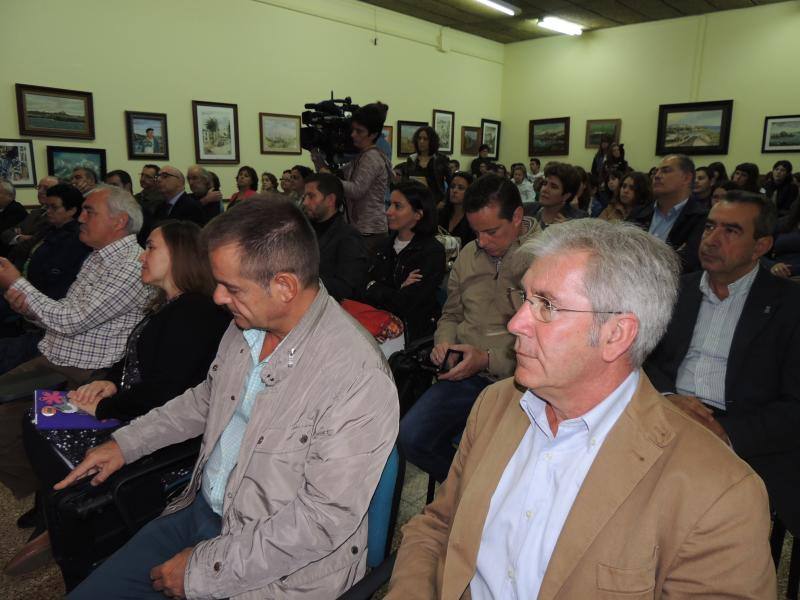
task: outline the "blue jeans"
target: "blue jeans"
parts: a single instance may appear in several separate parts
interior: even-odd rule
[[[208,505],[202,495],[198,493],[194,501],[189,507],[167,516],[155,519],[142,528],[131,540],[105,561],[85,580],[68,595],[69,600],[121,600],[147,598],[164,600],[164,594],[153,589],[150,577],[150,570],[171,558],[177,553],[202,541],[219,536],[221,529],[221,519]]]
[[[406,459],[434,477],[438,481],[443,481],[446,477],[455,454],[453,439],[463,431],[471,409],[480,392],[492,382],[486,378],[476,375],[457,382],[440,381],[429,388],[412,407],[400,422],[399,443]]]

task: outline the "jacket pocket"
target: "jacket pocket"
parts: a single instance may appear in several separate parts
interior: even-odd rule
[[[655,563],[639,568],[619,568],[601,563],[597,565],[597,586],[598,590],[597,599],[615,599],[638,600],[652,599],[654,595],[655,583]]]
[[[312,430],[311,424],[292,427],[274,428],[267,428],[261,431],[255,445],[255,452],[270,454],[284,454],[305,451],[309,448],[311,440]]]

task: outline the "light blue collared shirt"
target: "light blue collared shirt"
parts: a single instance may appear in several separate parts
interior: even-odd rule
[[[670,232],[684,207],[688,203],[688,198],[671,208],[666,215],[663,215],[656,202],[649,230],[649,233],[663,241],[666,242]]]
[[[229,476],[236,465],[241,444],[245,434],[256,396],[267,387],[261,380],[261,374],[271,355],[259,362],[259,358],[266,334],[265,330],[251,329],[242,332],[251,352],[252,367],[248,375],[237,407],[228,424],[222,433],[204,468],[202,480],[202,495],[215,513],[222,516],[225,490]]]
[[[532,423],[507,466],[492,497],[479,548],[475,574],[469,586],[473,600],[505,599],[533,599],[537,597],[554,548],[580,488],[608,434],[632,398],[639,382],[639,373],[636,369],[605,399],[584,415],[561,422],[555,435],[551,431],[545,410],[546,403],[528,390],[519,402]]]

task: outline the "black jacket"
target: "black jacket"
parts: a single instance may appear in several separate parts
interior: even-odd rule
[[[468,243],[476,238],[475,232],[472,229],[465,215],[461,219],[451,231],[449,231],[449,223],[452,212],[451,205],[448,201],[448,204],[438,212],[438,225],[448,231],[452,235],[461,239],[461,248],[464,248]]]
[[[0,213],[0,232],[4,232],[20,225],[26,218],[28,214],[26,209],[16,200],[10,203]],[[0,243],[0,255],[7,256],[11,248],[7,243]]]
[[[790,178],[792,176],[788,176],[786,180],[784,180],[780,186],[776,186],[772,180],[768,181],[765,186],[765,194],[768,199],[772,199],[775,195],[775,202],[779,216],[785,215],[789,213],[793,204],[798,198],[798,188]]]
[[[684,274],[699,271],[701,267],[698,252],[707,217],[708,211],[699,201],[692,196],[687,202],[671,229],[667,238],[667,243],[676,250],[680,258]],[[649,230],[655,209],[655,203],[631,215],[627,220]]]
[[[431,190],[434,200],[437,204],[445,198],[446,188],[449,183],[450,177],[448,168],[449,160],[447,156],[437,152],[431,156],[426,167],[422,168],[419,164],[416,152],[407,158],[405,173],[407,177],[425,177],[428,188]]]
[[[445,273],[445,252],[441,244],[432,236],[415,235],[407,246],[399,254],[395,254],[393,246],[396,235],[392,235],[380,245],[371,263],[368,279],[372,282],[363,294],[363,301],[370,305],[390,312],[403,319],[407,327],[407,340],[411,341],[434,333],[441,310],[436,298],[436,292]],[[419,269],[422,279],[416,283],[400,288],[411,271]]]
[[[37,289],[50,298],[56,300],[63,299],[75,279],[91,249],[79,240],[79,223],[73,220],[58,228],[52,227],[45,235],[41,242],[32,252],[27,267],[27,278]]]
[[[328,293],[338,301],[345,299],[358,299],[366,283],[369,260],[367,250],[362,237],[354,227],[346,223],[341,213],[336,213],[332,218],[322,224],[312,223],[317,234],[320,254],[319,274]]]
[[[159,206],[154,216],[153,223],[153,227],[157,227],[160,222],[167,220],[182,220],[194,222],[202,228],[205,223],[205,217],[202,206],[198,200],[192,195],[184,192],[175,203],[170,211],[170,205],[166,202]]]
[[[734,451],[764,479],[773,506],[792,534],[800,536],[800,503],[797,498],[800,487],[800,379],[800,284],[771,275],[765,268],[760,268],[746,300],[738,323],[728,325],[735,328],[728,359],[725,379],[726,411],[718,420],[730,438]],[[698,286],[703,272],[683,275],[681,289],[673,317],[662,340],[645,362],[644,370],[659,392],[674,392],[678,370],[689,348],[703,296]]]
[[[211,298],[195,293],[185,293],[153,315],[142,330],[136,346],[142,380],[127,391],[122,391],[101,401],[96,408],[96,415],[98,419],[114,418],[129,420],[146,413],[200,383],[206,378],[209,366],[215,355],[222,336],[230,323],[231,316],[228,311],[215,305]],[[126,359],[124,355],[103,378],[112,381],[119,387]]]

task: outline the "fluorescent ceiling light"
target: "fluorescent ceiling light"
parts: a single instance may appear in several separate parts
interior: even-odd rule
[[[536,20],[537,25],[540,27],[561,33],[573,36],[578,36],[582,34],[583,28],[577,24],[560,18],[548,16],[540,20]]]
[[[522,12],[520,8],[501,0],[475,0],[479,3],[510,16],[516,16]]]

